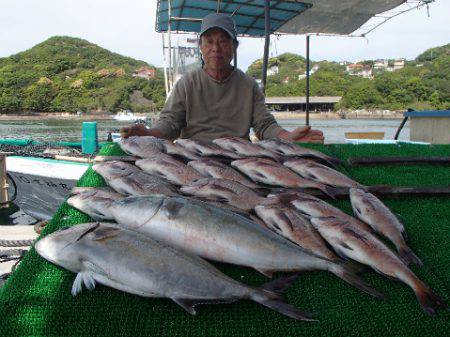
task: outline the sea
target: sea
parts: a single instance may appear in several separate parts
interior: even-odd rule
[[[32,139],[38,141],[52,143],[63,141],[72,142],[77,142],[81,141],[82,120],[76,119],[52,119],[30,120],[0,120],[0,139]],[[310,124],[312,128],[321,130],[324,134],[326,144],[337,143],[345,143],[345,132],[357,132],[380,131],[385,132],[385,139],[393,139],[401,121],[397,119],[310,119]],[[0,210],[0,225],[31,225],[37,221],[21,211],[17,206],[14,205],[8,209]],[[112,120],[101,120],[97,121],[97,126],[99,141],[106,141],[109,132],[118,132],[120,128],[130,124],[130,122]],[[282,119],[278,120],[279,124],[287,130],[292,130],[297,127],[305,125],[305,119]],[[409,140],[409,126],[407,122],[401,132],[399,138],[401,140]]]

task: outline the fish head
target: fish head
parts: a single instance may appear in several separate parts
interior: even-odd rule
[[[133,172],[140,171],[140,169],[135,166],[131,164],[120,161],[110,161],[112,162],[107,162],[93,165],[92,168],[95,172],[99,173],[105,180],[109,180],[114,179],[120,177],[126,176]]]
[[[108,208],[114,218],[117,222],[125,227],[132,229],[142,227],[151,219],[155,216],[163,204],[167,196],[156,194],[152,195],[142,196],[132,196],[112,203],[110,207]]]
[[[367,193],[366,191],[360,188],[355,188],[353,187],[349,189],[349,193],[350,199],[354,200],[359,199],[361,200]]]
[[[208,178],[201,178],[203,179],[198,179],[194,180],[188,185],[182,186],[179,190],[183,193],[190,194],[194,194],[199,191],[207,187],[210,183],[210,179]]]
[[[84,236],[93,231],[100,225],[97,221],[92,223],[88,223],[77,225],[59,230],[42,238],[34,246],[36,252],[45,259],[53,263],[75,272],[81,270],[82,266],[80,256],[81,250],[76,248],[76,243],[81,240]]]

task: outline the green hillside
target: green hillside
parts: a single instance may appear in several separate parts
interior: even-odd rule
[[[5,58],[0,58],[0,113],[57,112],[114,112],[124,109],[140,112],[160,111],[165,101],[164,81],[162,73],[157,70],[155,78],[148,80],[131,76],[136,70],[149,64],[114,53],[81,39],[69,37],[53,37],[28,50]],[[318,96],[343,96],[338,108],[358,109],[363,108],[400,109],[412,108],[419,109],[450,109],[450,44],[430,49],[419,55],[415,60],[407,61],[403,69],[392,72],[379,71],[374,73],[373,80],[347,74],[346,67],[335,62],[321,61],[312,61],[310,66],[313,70],[310,83],[311,95]],[[289,52],[269,59],[269,69],[278,68],[278,73],[268,76],[267,96],[304,96],[307,81],[299,75],[304,75],[306,67],[304,57]],[[247,70],[247,74],[256,78],[261,78],[262,59],[254,62]],[[368,60],[361,63],[372,66],[374,61]]]
[[[450,109],[450,44],[430,49],[421,54],[414,60],[406,62],[404,68],[393,72],[375,71],[373,80],[347,74],[345,66],[335,62],[322,61],[318,62],[311,61],[311,67],[318,66],[318,70],[311,75],[310,85],[311,95],[316,96],[343,96],[339,107],[356,109],[363,108],[400,109],[412,108],[417,109]],[[305,74],[305,58],[294,54],[283,54],[275,58],[270,58],[269,67],[278,66],[279,73],[268,77],[266,96],[304,96],[306,89],[306,79],[299,79],[299,75]],[[249,67],[247,74],[256,78],[261,78],[262,59],[256,61]],[[372,66],[374,61],[368,60],[361,63]]]
[[[164,85],[162,74],[158,72],[156,78],[149,80],[132,77],[133,71],[149,64],[113,53],[87,41],[81,39],[69,37],[53,37],[28,50],[5,58],[0,58],[0,112],[5,113],[66,111],[71,112],[81,111],[88,112],[112,112],[125,109],[142,112],[149,112],[161,108],[165,99]]]

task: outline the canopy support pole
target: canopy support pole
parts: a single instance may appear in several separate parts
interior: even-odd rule
[[[262,76],[262,89],[263,93],[265,93],[267,77],[268,57],[269,53],[270,35],[270,0],[266,0],[264,1],[265,11],[265,36],[264,53],[263,57]]]
[[[309,108],[310,88],[309,82],[310,78],[310,57],[309,53],[310,37],[308,34],[306,37],[306,121],[306,125],[309,125]]]

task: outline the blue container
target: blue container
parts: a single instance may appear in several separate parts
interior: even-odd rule
[[[98,147],[98,139],[97,126],[97,122],[83,122],[82,125],[82,152],[85,154],[92,154],[97,151]]]

